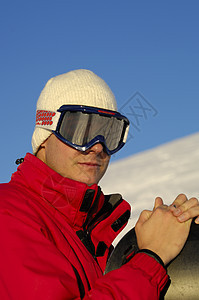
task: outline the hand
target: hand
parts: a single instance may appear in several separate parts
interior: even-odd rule
[[[137,223],[136,222],[135,230],[139,249],[148,249],[154,252],[161,257],[165,265],[166,265],[173,259],[177,256],[182,249],[187,239],[189,232],[191,223],[191,219],[182,223],[178,221],[171,210],[169,206],[163,205],[162,199],[158,197],[155,201],[154,211],[148,211],[146,210],[142,212]]]
[[[170,209],[179,222],[184,222],[195,217],[198,217],[195,219],[195,223],[198,224],[199,224],[199,203],[197,198],[193,197],[188,200],[186,196],[183,194],[181,194],[177,196],[177,197],[174,201],[170,206]]]

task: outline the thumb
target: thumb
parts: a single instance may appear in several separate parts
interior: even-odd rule
[[[158,197],[156,197],[155,200],[154,206],[153,210],[154,210],[158,207],[162,205],[163,205],[163,201],[162,198]]]

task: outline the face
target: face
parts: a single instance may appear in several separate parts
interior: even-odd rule
[[[61,141],[53,134],[41,145],[41,148],[36,156],[39,158],[55,171],[61,175],[65,177],[91,185],[98,182],[102,177],[107,169],[110,158],[110,156],[104,152],[103,147],[100,143],[96,144],[86,151],[85,152],[79,151],[67,145]]]

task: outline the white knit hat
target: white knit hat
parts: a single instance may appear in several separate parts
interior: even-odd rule
[[[55,77],[50,79],[42,91],[38,100],[37,105],[37,111],[46,111],[55,112],[63,105],[73,104],[74,105],[81,105],[97,107],[110,110],[117,111],[117,106],[115,98],[112,92],[108,86],[105,81],[89,70],[79,69]],[[36,125],[32,137],[32,141],[33,155],[37,152],[41,144],[50,136],[52,132],[50,130],[42,128]]]

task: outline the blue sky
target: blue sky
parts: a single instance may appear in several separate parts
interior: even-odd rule
[[[198,132],[199,100],[199,20],[198,16],[199,6],[199,1],[136,1],[128,0],[124,1],[110,0],[93,1],[61,0],[53,1],[49,0],[17,1],[1,1],[0,18],[0,35],[1,39],[0,56],[0,78],[1,116],[0,120],[1,128],[1,154],[2,160],[0,172],[1,183],[9,180],[10,176],[16,169],[15,160],[31,151],[31,138],[34,127],[36,101],[47,80],[54,76],[74,69],[83,68],[90,69],[103,78],[109,85],[117,98],[119,110],[126,113],[131,120],[130,136],[127,145],[111,159],[113,161],[193,133]]]

